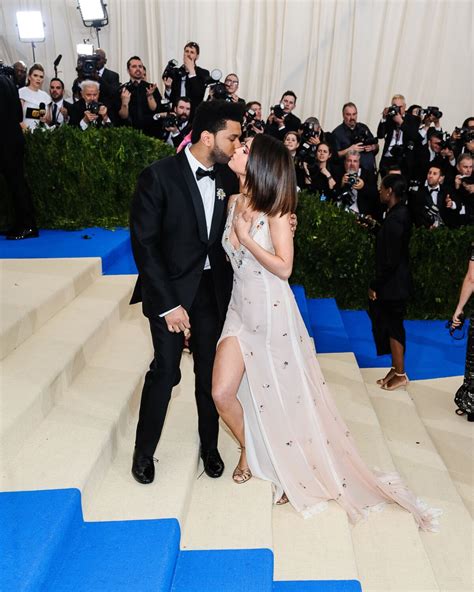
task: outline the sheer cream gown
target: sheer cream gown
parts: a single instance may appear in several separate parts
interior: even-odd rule
[[[306,517],[325,509],[329,500],[334,500],[344,508],[353,524],[372,509],[380,509],[384,503],[396,502],[412,513],[421,529],[436,531],[438,510],[429,509],[407,489],[396,474],[376,475],[368,469],[358,452],[353,439],[334,403],[314,352],[313,346],[298,309],[289,284],[268,271],[241,245],[237,250],[231,242],[230,235],[235,203],[230,206],[223,238],[223,246],[233,266],[234,280],[232,296],[220,341],[234,335],[239,342],[245,365],[245,372],[238,396],[244,412],[246,451],[249,466],[254,476],[271,481],[274,487],[274,500],[279,499],[284,491],[295,509]],[[256,243],[274,253],[267,216],[261,213],[255,220],[250,232]]]

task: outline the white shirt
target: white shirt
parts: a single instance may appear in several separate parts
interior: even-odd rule
[[[210,177],[206,176],[197,181],[196,179],[197,185],[201,196],[204,208],[208,238],[210,232],[215,202],[215,180],[211,179]],[[204,170],[212,170],[214,167],[207,168],[202,165],[193,155],[190,150],[191,146],[187,145],[185,148],[185,153],[190,167],[195,178],[197,169],[201,168]],[[204,270],[208,270],[211,268],[209,259],[207,256],[204,265]],[[179,307],[179,305],[159,315],[161,317],[163,317]]]
[[[440,186],[438,183],[438,185],[434,187],[430,187],[427,180],[426,182],[425,180],[425,186],[428,190],[430,194],[433,204],[437,206],[437,202],[438,194],[440,190]]]
[[[403,143],[403,131],[399,128],[396,127],[393,132],[392,138],[389,146],[384,156],[392,156],[391,152],[392,148],[396,145],[402,145]]]
[[[28,87],[21,87],[18,92],[20,98],[23,102],[23,120],[31,130],[35,129],[40,123],[39,119],[26,117],[27,109],[38,109],[41,102],[44,103],[46,109],[51,102],[51,99],[49,95],[42,90],[33,91]]]
[[[52,101],[50,105],[51,114],[51,118],[52,118],[54,105],[58,106],[57,107],[56,122],[58,125],[62,125],[65,122],[64,117],[60,110],[63,106],[64,102],[63,98],[56,102]]]

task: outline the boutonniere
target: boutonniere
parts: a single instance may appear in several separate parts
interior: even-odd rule
[[[224,200],[226,196],[226,195],[225,191],[221,188],[218,188],[216,192],[217,198],[220,200]]]

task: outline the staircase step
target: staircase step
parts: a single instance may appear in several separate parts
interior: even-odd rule
[[[313,337],[315,342],[316,350],[319,353],[327,353],[348,352],[352,351],[350,343],[341,315],[334,298],[322,298],[320,299],[309,299],[307,302]]]
[[[444,514],[440,520],[440,532],[435,535],[428,533],[420,533],[421,538],[430,559],[440,589],[463,591],[472,590],[472,556],[470,552],[472,541],[472,525],[471,518],[451,479],[447,470],[418,414],[410,395],[412,384],[408,385],[407,390],[383,391],[374,384],[380,373],[372,369],[363,371],[368,391],[385,435],[386,440],[399,471],[410,485],[411,489],[431,507],[441,508]]]
[[[254,549],[246,550],[232,549],[217,551],[180,551],[172,586],[170,592],[272,592],[273,553],[267,549]]]
[[[86,500],[107,469],[115,453],[118,433],[126,428],[134,396],[137,401],[145,369],[148,364],[149,338],[140,311],[136,308],[128,311],[124,318],[112,331],[50,412],[17,450],[6,462],[0,478],[1,488],[7,490],[75,487],[82,490]]]
[[[0,363],[0,371],[3,383],[1,396],[2,414],[0,421],[1,446],[4,452],[3,459],[10,458],[17,452],[21,445],[60,399],[63,393],[88,362],[92,360],[98,347],[127,308],[134,277],[128,276],[111,276],[99,278]]]
[[[0,360],[4,358],[22,343],[94,281],[101,273],[101,258],[85,258],[83,259],[0,259],[0,282],[2,286],[0,325]]]
[[[474,437],[472,424],[466,421],[466,415],[461,417],[455,414],[454,394],[462,383],[463,376],[432,380],[412,381],[409,389],[410,395],[425,426],[438,452],[442,459],[459,494],[472,518],[474,518],[474,496],[473,467]]]
[[[359,582],[354,580],[328,580],[326,581],[284,581],[274,582],[273,587],[273,592],[363,592]]]

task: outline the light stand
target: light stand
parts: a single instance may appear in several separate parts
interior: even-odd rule
[[[97,47],[100,47],[100,41],[99,32],[104,26],[108,25],[108,19],[107,6],[104,0],[78,0],[78,10],[80,11],[82,20],[85,27],[91,28],[95,28],[97,39]]]

